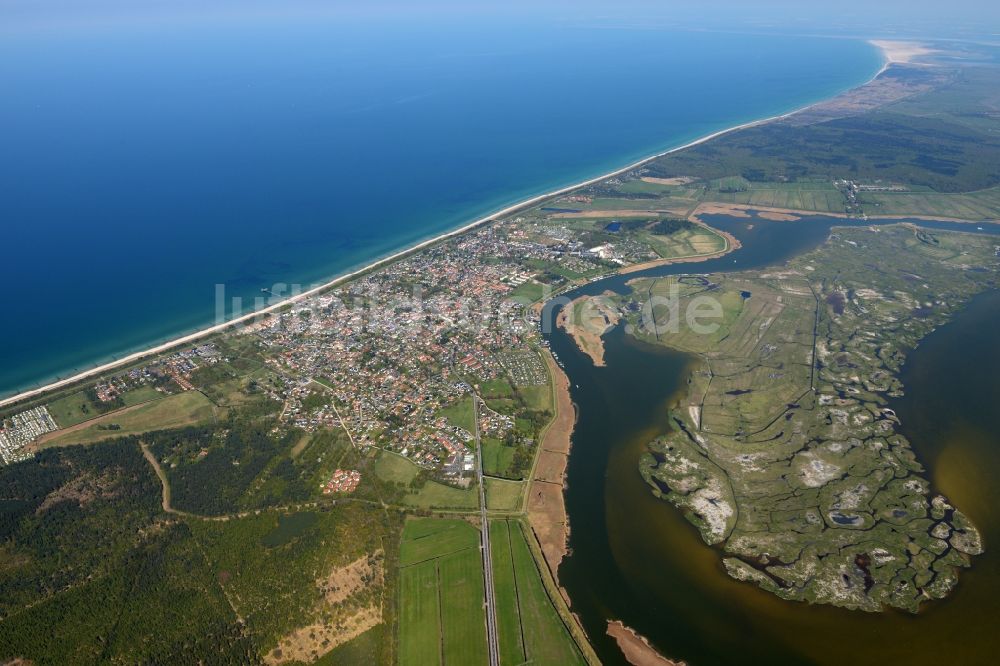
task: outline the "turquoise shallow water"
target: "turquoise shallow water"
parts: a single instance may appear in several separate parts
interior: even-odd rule
[[[6,32],[0,42],[0,227],[3,231],[0,277],[7,290],[0,333],[0,394],[6,394],[214,322],[216,285],[249,301],[276,282],[311,284],[523,198],[594,175],[724,127],[794,109],[865,81],[880,67],[879,54],[863,41],[575,27],[554,23],[446,22],[274,17],[260,20],[127,24]]]

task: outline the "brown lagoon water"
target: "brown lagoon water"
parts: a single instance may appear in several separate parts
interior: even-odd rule
[[[573,438],[566,497],[571,526],[570,554],[558,574],[601,658],[607,663],[625,663],[613,641],[604,634],[608,619],[619,619],[651,640],[664,655],[698,666],[713,664],[992,664],[1000,647],[996,622],[1000,614],[1000,440],[996,408],[1000,403],[1000,353],[993,333],[1000,328],[1000,291],[981,295],[950,324],[933,333],[908,358],[903,377],[908,396],[894,403],[919,458],[929,468],[933,484],[973,519],[983,532],[987,550],[963,575],[958,589],[945,601],[927,605],[918,616],[894,611],[872,614],[787,602],[750,585],[731,580],[723,570],[719,551],[705,545],[694,528],[667,502],[654,498],[638,473],[638,460],[647,442],[668,429],[667,411],[687,382],[689,359],[683,355],[637,342],[617,329],[606,335],[606,367],[596,369],[559,329],[547,337],[565,366],[580,416]],[[726,257],[702,263],[662,267],[646,273],[658,275],[739,270],[777,263],[819,244],[839,221],[815,216],[793,224],[719,217],[708,222],[739,237],[745,247]],[[623,278],[615,277],[588,285],[572,295],[626,289]],[[921,222],[923,226],[975,230],[974,226]]]

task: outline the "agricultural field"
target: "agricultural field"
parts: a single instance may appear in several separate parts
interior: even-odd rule
[[[521,387],[519,389],[520,394],[529,408],[538,411],[551,411],[553,398],[552,393],[552,389],[548,382],[548,377],[546,374],[546,383],[542,385]]]
[[[585,664],[584,660],[568,630],[549,597],[527,543],[523,525],[518,520],[491,520],[490,527],[497,609],[498,636],[501,664],[518,665],[526,663],[549,664]]]
[[[526,482],[512,481],[489,477],[484,477],[487,507],[491,511],[515,512],[520,510]]]
[[[383,451],[378,454],[372,471],[382,480],[388,483],[407,485],[411,484],[420,474],[420,468],[410,460],[400,455],[390,452]]]
[[[406,505],[421,509],[438,509],[473,510],[479,507],[478,492],[474,485],[464,489],[429,480],[424,483],[420,488],[402,497],[401,502]]]
[[[475,420],[473,406],[471,397],[466,397],[456,403],[445,408],[440,411],[440,416],[445,417],[452,426],[461,428],[471,433],[475,433]]]
[[[271,385],[275,380],[273,374],[264,366],[254,361],[242,361],[235,359],[233,363],[220,362],[212,366],[206,366],[193,372],[191,378],[191,383],[217,405],[228,407],[244,405],[257,399],[257,388]]]
[[[1000,186],[989,189],[966,193],[957,194],[928,191],[916,192],[862,192],[859,198],[866,212],[870,215],[906,215],[974,220],[1000,220]]]
[[[648,243],[651,248],[662,258],[666,259],[705,256],[723,252],[727,247],[726,239],[709,228],[699,225],[693,225],[688,228],[666,235],[644,232],[639,232],[638,237]]]
[[[78,391],[54,401],[47,405],[50,414],[58,425],[63,428],[69,427],[101,415],[103,413],[84,391]]]
[[[478,492],[475,485],[463,489],[433,480],[428,472],[403,456],[392,452],[374,449],[361,453],[350,449],[340,462],[340,466],[361,470],[362,481],[354,496],[379,501],[425,510],[435,509],[465,511],[470,511],[478,508]]]
[[[508,399],[512,397],[514,393],[514,388],[507,379],[501,378],[482,382],[480,386],[480,392],[483,398],[488,399]]]
[[[63,397],[48,404],[48,409],[53,418],[61,428],[66,428],[100,416],[109,412],[108,407],[95,401],[89,390],[82,390]],[[163,393],[150,386],[141,386],[123,393],[120,397],[122,402],[118,405],[130,406],[164,397]]]
[[[681,507],[707,543],[722,545],[726,570],[737,579],[755,583],[781,597],[873,611],[888,605],[915,612],[924,599],[945,597],[958,581],[958,571],[983,549],[978,532],[960,510],[932,490],[885,400],[902,390],[896,375],[909,349],[996,280],[1000,270],[992,237],[933,231],[898,225],[875,229],[835,228],[827,244],[776,269],[688,278],[637,281],[634,294],[666,293],[679,287],[679,312],[694,298],[708,294],[720,305],[715,330],[697,331],[683,322],[677,330],[649,331],[640,323],[641,313],[627,313],[635,331],[648,342],[688,352],[697,358],[682,405],[670,413],[677,429],[650,443],[640,468],[654,495]],[[647,310],[645,316],[664,326],[667,312]]]
[[[701,197],[702,201],[820,212],[825,213],[843,213],[845,209],[845,195],[833,185],[832,181],[782,183],[778,182],[752,182],[746,181],[743,189],[732,191],[721,189],[707,190]]]
[[[217,408],[203,395],[196,390],[163,397],[161,393],[159,399],[124,408],[55,432],[40,440],[40,447],[61,446],[71,444],[87,444],[127,435],[144,433],[149,431],[213,423],[217,417]]]
[[[486,475],[504,477],[510,474],[516,450],[515,447],[505,445],[502,441],[484,436],[481,441],[483,470]]]
[[[520,303],[530,304],[540,300],[547,293],[545,285],[534,280],[529,280],[514,289],[510,294],[510,298]]]
[[[436,664],[479,664],[488,662],[484,600],[484,581],[478,529],[463,520],[430,518],[411,518],[405,522],[400,546],[399,661],[400,666]]]

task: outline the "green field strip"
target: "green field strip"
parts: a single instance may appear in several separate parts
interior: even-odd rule
[[[510,535],[511,550],[515,576],[519,611],[524,639],[526,658],[529,662],[537,664],[582,664],[586,663],[549,597],[542,582],[540,572],[526,542],[523,526],[512,531]]]
[[[437,559],[440,574],[443,650],[445,664],[488,664],[488,650],[486,634],[486,620],[484,604],[485,595],[481,553],[476,548]]]
[[[434,560],[402,569],[400,580],[400,600],[399,657],[401,665],[421,666],[442,663],[441,633],[441,605],[439,592],[437,564]]]
[[[523,629],[521,623],[517,589],[517,583],[513,565],[513,554],[510,543],[509,521],[504,520],[495,520],[490,523],[493,558],[493,569],[496,594],[498,633],[500,661],[503,666],[523,664],[525,660]]]

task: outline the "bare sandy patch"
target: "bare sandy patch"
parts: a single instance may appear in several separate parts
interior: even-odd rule
[[[910,63],[923,56],[934,54],[938,51],[919,42],[890,40],[870,40],[870,43],[881,50],[887,62],[892,63]]]
[[[619,322],[620,314],[608,298],[610,292],[606,292],[598,297],[584,296],[574,300],[562,309],[557,320],[557,325],[567,331],[581,350],[590,357],[595,366],[601,367],[605,366],[604,355],[605,348],[602,336]]]
[[[379,550],[370,555],[365,555],[342,567],[334,569],[327,577],[317,582],[317,586],[323,594],[326,603],[333,605],[343,601],[365,587],[371,581],[382,578],[383,551]]]
[[[294,459],[298,457],[310,442],[312,438],[310,434],[304,434],[292,448],[289,455]]]
[[[85,505],[98,498],[108,499],[116,495],[111,490],[114,484],[114,479],[108,474],[97,476],[90,473],[85,473],[72,479],[63,485],[49,493],[35,511],[35,515],[41,515],[54,505],[64,501],[74,501],[81,506]]]
[[[0,573],[8,573],[27,565],[31,562],[31,557],[27,554],[17,550],[10,541],[5,543],[0,543]]]
[[[661,655],[648,643],[647,639],[639,635],[632,629],[626,626],[619,621],[608,621],[607,634],[613,637],[622,651],[627,661],[634,666],[686,666],[685,662],[669,660]]]
[[[617,217],[660,217],[664,215],[677,215],[676,211],[665,209],[660,210],[644,209],[602,209],[600,210],[590,210],[575,212],[567,212],[557,213],[551,216],[553,218],[560,218],[564,219],[577,218],[594,218]]]
[[[268,664],[279,664],[292,661],[310,663],[328,653],[336,647],[353,639],[381,623],[382,619],[381,608],[372,604],[341,620],[330,622],[317,622],[298,629],[281,640],[278,646],[264,656],[264,662]]]
[[[316,581],[316,585],[322,596],[313,611],[315,621],[293,630],[279,641],[277,646],[265,655],[264,660],[266,664],[279,664],[291,661],[310,663],[321,657],[338,646],[352,640],[382,622],[381,601],[358,608],[357,601],[351,602],[357,594],[372,585],[382,586],[384,574],[384,552],[379,550],[332,570],[324,577]]]
[[[801,220],[801,216],[795,214],[775,211],[758,211],[758,217],[773,221],[783,221],[792,222]]]
[[[750,218],[749,207],[735,204],[713,203],[701,203],[693,212],[691,217],[695,218],[700,215],[705,214],[711,215],[718,214],[741,218]]]
[[[752,218],[754,213],[758,217],[773,221],[785,221],[790,222],[799,221],[804,216],[819,216],[841,218],[847,219],[848,215],[841,213],[803,210],[740,204],[712,203],[703,203],[698,206],[689,219],[704,223],[699,216],[704,215],[723,215],[740,218]]]
[[[696,178],[692,177],[683,176],[681,177],[661,178],[653,177],[642,177],[641,180],[648,183],[669,186],[677,186],[686,185],[695,182]]]

